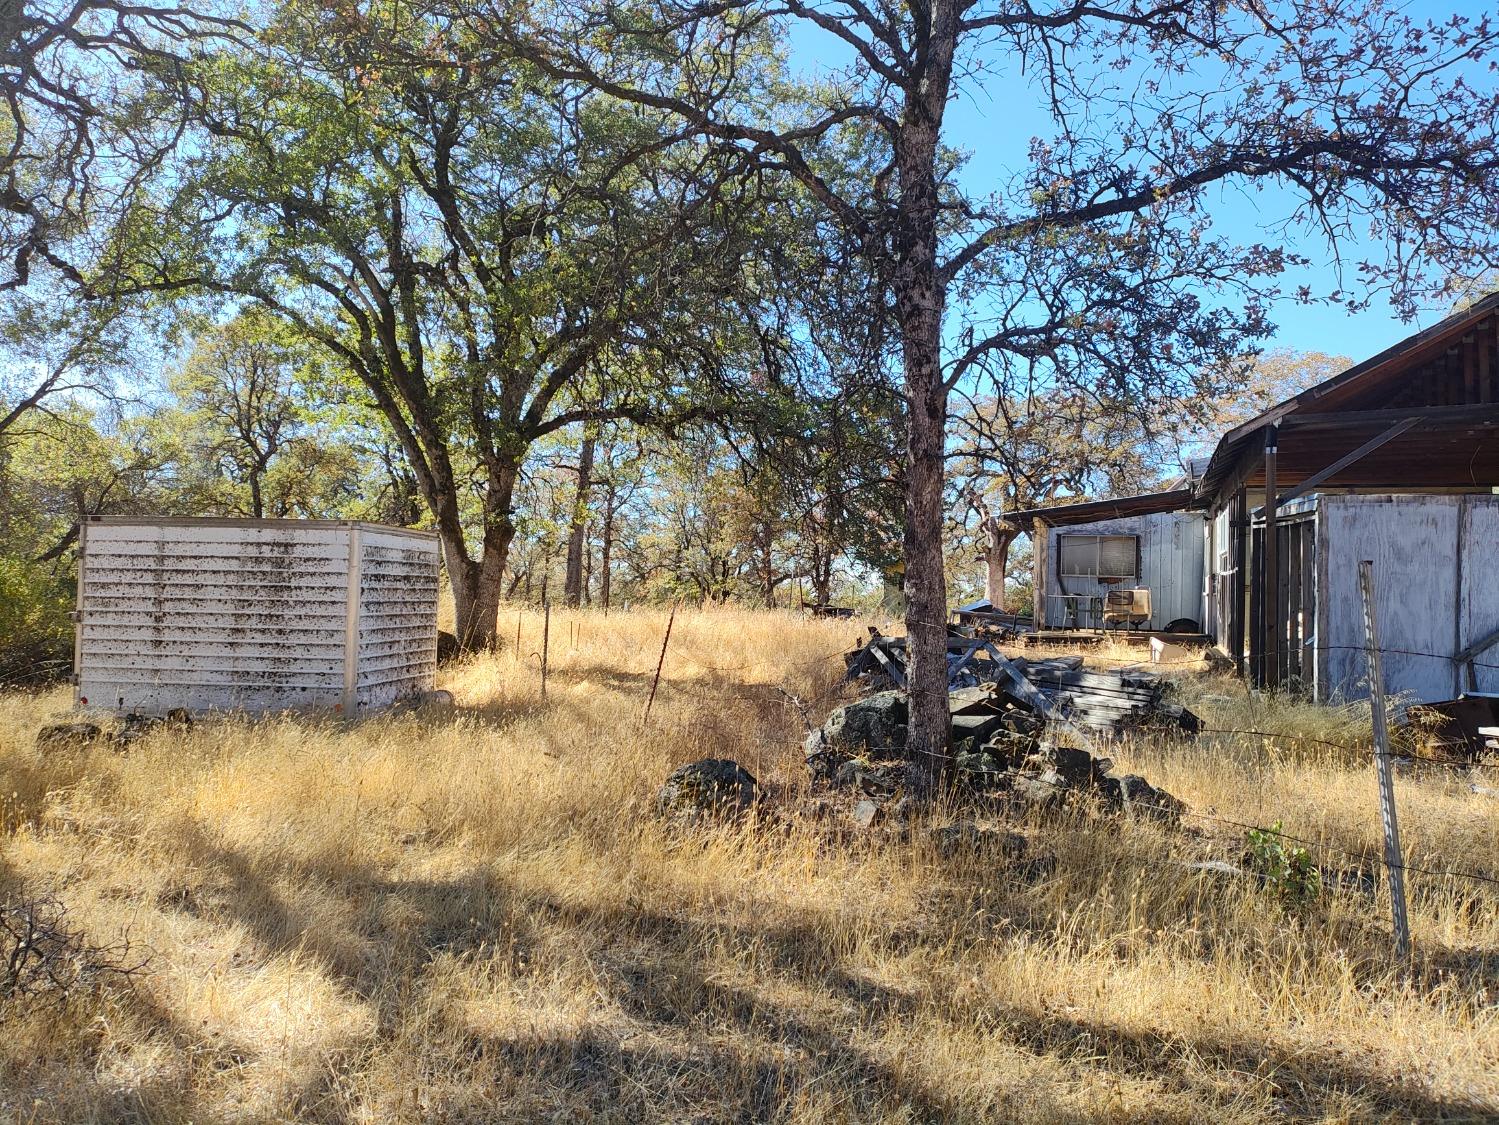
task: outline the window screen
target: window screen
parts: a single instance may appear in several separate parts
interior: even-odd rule
[[[1059,554],[1060,572],[1064,576],[1131,578],[1136,576],[1137,536],[1062,535],[1059,539]]]

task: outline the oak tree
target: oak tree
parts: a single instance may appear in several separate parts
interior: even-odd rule
[[[1043,381],[1147,397],[1178,392],[1215,358],[1240,352],[1267,328],[1265,306],[1286,270],[1302,261],[1281,242],[1245,242],[1215,228],[1212,211],[1220,189],[1274,186],[1278,216],[1298,232],[1324,235],[1334,261],[1356,225],[1387,253],[1348,263],[1347,289],[1318,295],[1356,302],[1387,289],[1403,310],[1449,274],[1470,275],[1499,249],[1499,101],[1490,72],[1499,26],[1458,17],[1422,25],[1392,0],[1261,0],[1232,4],[1152,0],[640,0],[585,0],[567,7],[516,0],[489,0],[464,9],[477,33],[525,52],[557,80],[583,83],[650,112],[671,113],[684,132],[710,139],[763,174],[793,177],[824,208],[827,222],[867,263],[890,297],[906,403],[905,572],[910,662],[910,743],[926,787],[937,779],[947,752],[943,482],[949,392],[966,382],[1031,370]],[[1024,74],[1023,90],[1050,125],[981,188],[967,183],[944,131],[952,100],[1001,72]],[[794,25],[818,37],[823,73],[808,97],[765,72],[763,45]],[[845,156],[856,146],[879,153],[872,176],[851,180]]]

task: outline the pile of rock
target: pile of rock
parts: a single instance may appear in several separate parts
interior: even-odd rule
[[[182,709],[174,709],[163,716],[128,713],[121,718],[117,727],[110,729],[93,722],[83,721],[54,724],[41,728],[36,739],[36,746],[43,753],[82,749],[101,744],[119,752],[125,752],[134,743],[156,731],[164,729],[187,730],[193,723],[188,712]]]
[[[1174,820],[1183,810],[1183,803],[1136,775],[1114,773],[1112,760],[1085,749],[1050,740],[1046,718],[1005,691],[986,685],[953,691],[949,697],[953,728],[954,773],[957,785],[976,799],[1010,803],[1022,808],[1053,808],[1082,795],[1093,798],[1105,809]],[[815,783],[836,790],[847,790],[878,806],[900,794],[911,763],[906,751],[907,702],[902,692],[885,690],[835,710],[805,743],[806,763]]]

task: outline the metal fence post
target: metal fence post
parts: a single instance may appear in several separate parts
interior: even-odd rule
[[[1393,765],[1390,757],[1385,695],[1378,638],[1372,561],[1366,560],[1359,563],[1359,578],[1364,611],[1368,673],[1370,681],[1375,748],[1375,758],[1384,841],[1385,860],[1389,874],[1396,954],[1401,961],[1409,959],[1410,939],[1405,890],[1403,856],[1399,836],[1393,781]]]
[[[665,632],[659,657],[641,722],[643,728],[648,719],[656,694],[673,625],[677,606],[673,605]]]

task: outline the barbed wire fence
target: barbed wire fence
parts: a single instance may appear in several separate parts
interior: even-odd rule
[[[1246,727],[1223,727],[1200,725],[1197,733],[1218,736],[1251,737],[1274,741],[1319,746],[1345,753],[1375,754],[1373,746],[1290,732]],[[790,694],[783,684],[737,684],[736,690],[768,692],[786,706],[796,706],[806,723],[811,713],[848,692],[848,685],[841,675],[833,678],[821,692],[807,700]],[[73,666],[68,659],[38,661],[12,669],[0,679],[0,689],[55,686]],[[1432,867],[1406,863],[1399,865],[1406,873],[1499,886],[1499,876],[1467,870]],[[1330,854],[1354,860],[1361,865],[1371,862],[1371,855],[1279,830],[1280,837],[1326,856]],[[794,672],[828,665],[858,648],[857,640],[854,645],[841,645],[804,660],[777,663],[778,668]],[[1217,814],[1184,810],[1181,817],[1240,831],[1268,831],[1268,826]],[[719,699],[727,684],[699,685],[671,679],[662,681],[662,688],[680,694],[698,695],[707,699]],[[679,652],[698,668],[717,673],[743,673],[745,662],[719,663],[702,659],[679,641]],[[1204,666],[1203,656],[1155,661],[1142,660],[1126,666],[1125,670],[1149,671],[1175,666]],[[1382,646],[1381,652],[1437,660],[1452,664],[1453,658],[1448,654]],[[1363,651],[1362,646],[1348,645],[1304,646],[1304,651]],[[1498,763],[1452,763],[1463,768],[1494,768]],[[1473,660],[1474,666],[1499,670],[1499,663]],[[1070,788],[1062,783],[1057,789]]]

